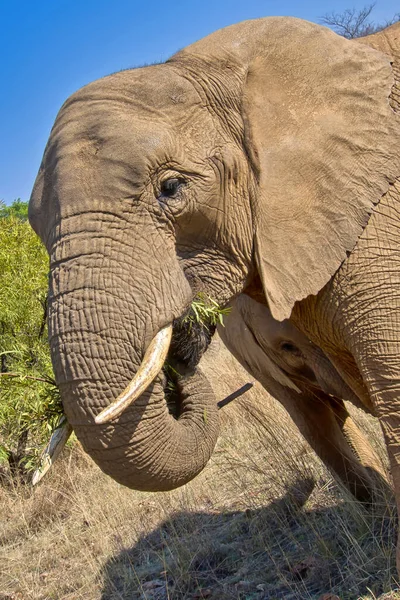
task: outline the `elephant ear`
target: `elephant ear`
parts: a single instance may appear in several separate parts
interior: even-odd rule
[[[367,223],[372,209],[400,173],[400,122],[389,102],[394,80],[391,65],[386,56],[372,49],[340,37],[324,28],[297,20],[273,19],[275,25],[269,28],[257,54],[249,64],[242,107],[247,151],[258,175],[258,188],[255,210],[255,250],[258,269],[272,314],[278,321],[288,318],[295,302],[317,293],[326,284],[355,245]]]
[[[326,28],[309,22],[287,17],[272,17],[239,23],[218,31],[184,49],[171,58],[169,62],[187,70],[200,95],[218,117],[235,142],[242,140],[246,155],[252,164],[257,181],[254,203],[255,251],[258,269],[272,314],[278,321],[289,317],[295,302],[318,293],[333,275],[356,244],[374,207],[400,174],[400,116],[394,112],[399,100],[390,57],[361,43],[344,39]],[[391,58],[398,56],[398,40],[394,34],[390,41]]]

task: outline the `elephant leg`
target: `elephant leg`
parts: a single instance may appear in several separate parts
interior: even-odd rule
[[[385,469],[380,459],[375,452],[365,434],[359,428],[349,414],[343,401],[338,399],[331,399],[331,403],[335,418],[341,430],[343,435],[356,457],[367,472],[372,485],[377,492],[379,490],[385,493],[392,494],[392,488]]]
[[[400,326],[392,328],[389,320],[377,330],[375,321],[374,336],[379,341],[379,352],[363,351],[358,361],[360,371],[364,377],[375,411],[378,417],[385,437],[398,514],[400,516],[400,367],[399,363],[400,345],[396,340],[400,340]],[[397,570],[400,575],[400,535],[398,535],[396,556]]]
[[[400,180],[398,180],[376,207],[357,245],[329,285],[323,290],[313,305],[304,306],[302,314],[306,321],[305,333],[327,353],[336,357],[335,365],[340,375],[346,372],[346,355],[352,355],[357,371],[353,377],[356,384],[361,380],[367,392],[374,413],[379,419],[386,441],[398,511],[400,515],[400,249],[399,244],[400,222]],[[397,566],[400,575],[400,537],[397,548]],[[318,332],[311,322],[318,323]],[[357,387],[350,384],[354,391]]]
[[[381,324],[382,329],[378,332],[375,328],[374,334],[378,340],[388,340],[385,342],[381,342],[379,352],[375,356],[372,352],[362,354],[359,361],[359,367],[364,376],[369,393],[384,434],[389,458],[391,472],[396,500],[398,516],[400,513],[400,366],[399,362],[400,350],[400,343],[394,340],[400,340],[400,323],[397,328],[388,320],[385,325]],[[396,559],[398,571],[400,575],[400,535],[398,536]]]
[[[316,453],[324,463],[358,500],[370,503],[374,495],[375,485],[366,467],[376,468],[380,471],[381,467],[368,443],[365,444],[365,448],[361,442],[362,435],[348,414],[343,403],[334,400],[322,392],[315,393],[314,399],[310,400],[310,394],[298,394],[294,403],[292,394],[279,398],[302,434]],[[367,458],[365,467],[359,460],[359,452],[354,452],[353,448],[361,449],[362,445],[364,449],[363,458]]]

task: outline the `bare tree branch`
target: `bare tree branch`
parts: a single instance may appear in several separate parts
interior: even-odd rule
[[[378,32],[387,27],[400,20],[400,13],[396,13],[392,18],[384,23],[378,24],[368,20],[375,6],[375,2],[364,7],[358,11],[354,8],[344,10],[342,13],[331,12],[324,15],[319,18],[320,22],[332,28],[337,33],[348,39],[358,38]]]

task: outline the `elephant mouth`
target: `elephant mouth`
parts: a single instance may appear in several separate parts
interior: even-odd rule
[[[179,390],[179,382],[184,377],[190,377],[195,371],[198,364],[211,342],[216,329],[216,325],[209,322],[206,323],[196,320],[193,309],[190,307],[185,314],[173,321],[173,329],[171,342],[168,354],[162,370],[163,372],[163,383],[164,393],[168,408],[171,415],[178,419],[180,415],[181,397]]]
[[[173,322],[173,332],[169,351],[167,361],[173,364],[177,364],[184,369],[184,374],[188,374],[193,371],[210,344],[217,326],[209,321],[199,321],[196,316],[191,306],[181,317]]]

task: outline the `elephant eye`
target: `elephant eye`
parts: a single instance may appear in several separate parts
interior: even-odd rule
[[[301,353],[298,347],[291,342],[287,341],[285,341],[281,343],[280,347],[283,352],[285,352],[299,356],[301,355]]]
[[[185,184],[185,180],[180,178],[171,178],[166,180],[161,183],[161,196],[165,198],[171,198],[175,197],[178,193],[181,187]]]

